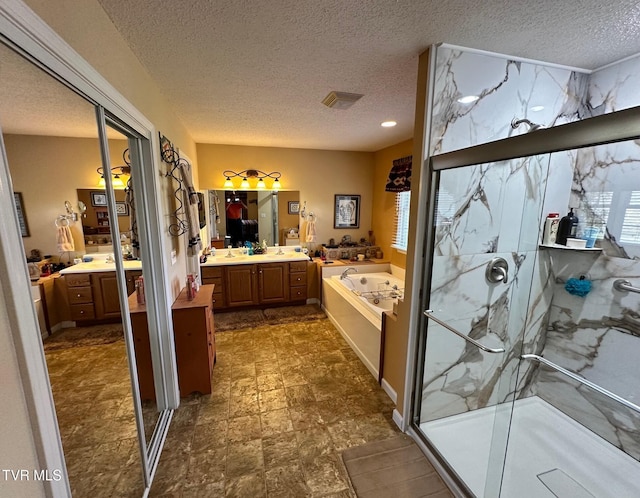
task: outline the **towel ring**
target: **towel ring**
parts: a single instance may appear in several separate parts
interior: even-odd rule
[[[309,212],[307,216],[308,217],[308,221],[316,221],[316,217],[314,213],[313,212]]]
[[[69,226],[70,224],[69,220],[66,216],[62,215],[59,215],[57,219],[54,222],[56,227],[59,228],[65,226]]]

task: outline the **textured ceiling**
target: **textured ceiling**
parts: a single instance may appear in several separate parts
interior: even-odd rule
[[[636,0],[525,1],[521,0],[447,1],[369,0],[228,0],[224,1],[162,0],[98,0],[129,46],[168,99],[196,142],[286,147],[373,151],[412,137],[418,55],[431,44],[442,42],[578,67],[592,69],[640,52],[640,6]],[[332,90],[365,94],[350,110],[328,109],[319,102]],[[390,118],[399,122],[396,128],[381,128],[379,123]]]

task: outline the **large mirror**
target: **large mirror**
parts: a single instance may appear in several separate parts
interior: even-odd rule
[[[265,241],[270,246],[277,245],[299,245],[300,241],[298,237],[300,201],[299,191],[231,190],[210,190],[205,192],[204,210],[206,214],[205,221],[212,247],[221,248],[230,246],[239,247],[247,242],[258,243]],[[205,226],[201,221],[201,227]]]
[[[100,191],[96,169],[101,166],[101,151],[94,106],[65,86],[0,43],[0,109],[0,122],[13,186],[20,204],[20,221],[25,227],[22,240],[30,271],[31,286],[35,307],[39,315],[44,351],[71,489],[74,496],[90,496],[98,490],[106,496],[141,496],[145,488],[142,467],[158,415],[153,402],[145,402],[144,430],[140,404],[131,387],[138,376],[128,363],[133,349],[127,346],[120,310],[121,294],[113,271],[87,271],[64,274],[59,273],[77,265],[87,254],[82,226],[88,217],[91,202],[80,195],[83,190]],[[108,135],[116,162],[128,144],[127,138],[112,130]],[[117,223],[124,232],[130,231],[129,219],[118,217]],[[104,189],[98,203],[108,194]]]

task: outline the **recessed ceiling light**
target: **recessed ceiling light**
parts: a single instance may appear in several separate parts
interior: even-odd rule
[[[382,122],[381,125],[383,127],[393,127],[397,125],[397,122],[395,121],[384,121],[386,122]]]
[[[538,112],[544,110],[545,107],[541,105],[531,106],[530,110],[534,112]]]
[[[480,97],[475,95],[468,95],[457,99],[457,102],[464,104],[467,104],[472,103],[478,100],[479,100]]]

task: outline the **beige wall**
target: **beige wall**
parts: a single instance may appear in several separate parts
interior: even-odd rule
[[[318,243],[325,243],[331,238],[338,240],[348,234],[355,240],[367,236],[372,224],[373,153],[241,146],[206,144],[197,144],[200,189],[222,189],[224,181],[223,171],[229,169],[237,172],[253,168],[267,172],[278,171],[282,173],[281,183],[283,190],[299,190],[301,205],[307,201],[307,211],[313,211],[317,218],[316,227]],[[333,229],[334,194],[361,194],[360,229]],[[304,233],[305,226],[303,222],[300,229]]]
[[[375,164],[373,183],[373,221],[372,225],[377,244],[382,248],[385,258],[389,259],[393,265],[406,269],[406,255],[390,247],[394,234],[395,202],[396,194],[392,192],[385,192],[385,188],[388,176],[393,160],[401,158],[412,154],[413,140],[408,140],[375,152],[374,156]]]
[[[66,213],[64,204],[67,199],[76,211],[78,202],[77,189],[84,188],[98,190],[96,186],[100,178],[96,170],[101,164],[99,142],[97,138],[74,138],[19,135],[5,135],[4,138],[14,191],[22,193],[24,205],[30,236],[22,238],[27,256],[32,249],[39,249],[43,255],[50,254],[56,258],[58,257],[55,220],[58,215]],[[65,262],[74,257],[83,255],[85,251],[81,220],[71,224],[76,252],[62,255]],[[127,148],[126,140],[109,140],[110,155],[113,166],[122,165],[122,151]]]

